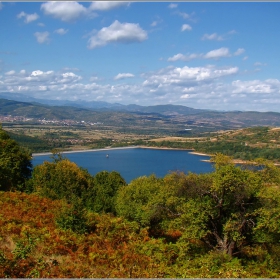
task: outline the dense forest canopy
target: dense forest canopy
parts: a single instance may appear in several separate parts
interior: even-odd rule
[[[26,179],[28,179],[31,175],[32,164],[31,163],[31,154],[29,151],[25,150],[18,145],[16,141],[12,140],[8,134],[3,130],[0,125],[0,189],[5,191],[10,190],[15,190],[19,188],[24,184]]]
[[[53,278],[135,277],[220,278],[252,277],[257,278],[278,278],[280,274],[280,169],[272,163],[263,159],[255,159],[254,163],[258,168],[248,168],[235,165],[230,157],[219,153],[211,158],[216,168],[213,173],[199,174],[171,173],[160,179],[155,176],[140,177],[127,184],[119,173],[103,171],[94,176],[59,154],[53,153],[53,160],[32,168],[30,153],[24,150],[0,127],[0,171],[1,181],[0,204],[0,277],[28,277]]]

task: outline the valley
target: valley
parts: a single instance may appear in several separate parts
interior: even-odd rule
[[[112,147],[121,147],[135,145],[160,148],[169,148],[192,149],[197,152],[211,154],[222,153],[240,160],[252,160],[259,157],[279,162],[280,154],[280,113],[268,112],[217,112],[172,105],[150,106],[123,106],[120,112],[120,106],[109,108],[87,108],[64,106],[52,106],[44,104],[23,102],[0,99],[0,119],[3,127],[10,135],[14,139],[33,153],[40,152],[48,152],[54,149],[63,151],[93,149]]]

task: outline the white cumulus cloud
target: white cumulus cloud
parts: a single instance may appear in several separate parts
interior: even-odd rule
[[[195,59],[201,58],[206,59],[216,59],[224,57],[228,57],[232,56],[228,48],[222,48],[218,49],[212,50],[203,55],[203,53],[197,54],[199,53],[185,54],[179,53],[173,56],[168,58],[167,61],[189,61]],[[233,54],[236,56],[241,54],[245,52],[245,50],[241,48],[240,48]]]
[[[224,40],[223,36],[221,35],[216,34],[218,33],[213,33],[211,34],[204,34],[201,39],[204,40],[215,40],[220,41]]]
[[[207,53],[206,53],[204,57],[208,59],[217,59],[221,57],[225,57],[230,56],[229,50],[230,49],[222,47],[224,48],[222,48],[210,51]]]
[[[31,14],[26,14],[26,13],[22,11],[22,12],[17,15],[17,18],[24,18],[24,22],[27,23],[29,23],[38,19],[39,17],[37,13]]]
[[[33,97],[41,94],[37,92],[48,91],[50,94],[46,96],[48,99],[51,92],[56,99],[58,92],[75,86],[82,78],[82,77],[72,72],[64,72],[60,73],[49,70],[50,71],[35,70],[31,72],[27,72],[26,70],[22,70],[17,73],[13,69],[7,73],[10,75],[5,75],[5,78],[0,81],[2,85],[3,84],[0,90],[4,90],[10,92],[25,92],[30,93]]]
[[[106,11],[109,10],[120,7],[121,6],[127,6],[131,3],[123,1],[122,1],[96,1],[92,2],[89,9],[94,10]]]
[[[191,17],[191,15],[184,12],[178,12],[177,14],[185,19],[190,19]]]
[[[50,75],[54,73],[55,72],[51,70],[49,71],[44,72],[39,70],[35,70],[37,71],[33,71],[31,74],[32,77],[32,75],[35,76],[46,75]]]
[[[131,23],[121,23],[117,20],[116,20],[108,27],[104,27],[96,34],[91,37],[88,42],[88,48],[91,49],[107,45],[109,43],[126,43],[141,42],[147,39],[148,38],[147,33],[147,32],[140,27],[139,24]]]
[[[231,56],[230,52],[228,48],[222,48],[214,50],[208,52],[205,54],[202,53],[198,54],[197,53],[187,54],[186,55],[179,53],[173,56],[168,58],[167,61],[188,61],[199,58],[210,59],[217,59],[223,57],[229,57]],[[233,54],[235,55],[239,55],[245,51],[244,49],[239,49]]]
[[[120,73],[113,78],[116,80],[127,78],[131,78],[135,76],[134,75],[130,73]]]
[[[56,78],[56,82],[59,83],[64,84],[76,82],[82,79],[82,77],[71,72],[65,72],[67,73],[62,73],[61,75]]]
[[[49,2],[43,3],[41,6],[41,10],[47,15],[49,15],[55,18],[59,19],[63,21],[68,22],[74,21],[86,15],[88,15],[88,10],[82,5],[77,2],[63,1],[51,1]]]
[[[280,81],[276,79],[268,79],[263,81],[259,80],[244,81],[238,80],[232,82],[232,84],[234,88],[233,93],[257,93],[266,94],[275,93],[275,92],[279,94],[280,92]]]
[[[245,51],[246,50],[242,48],[238,48],[236,52],[233,54],[236,56],[243,54]]]
[[[165,69],[166,70],[148,76],[146,80],[143,83],[144,86],[161,87],[164,85],[177,85],[184,86],[194,83],[198,83],[215,79],[225,76],[231,75],[237,73],[239,68],[233,67],[221,69],[216,69],[212,67],[191,67],[185,66],[181,68],[180,67],[174,68],[173,67]]]
[[[218,33],[207,34],[207,33],[202,36],[201,39],[202,40],[209,40],[222,41],[228,39],[233,35],[237,33],[235,30],[232,30],[222,35],[216,34]]]
[[[60,35],[64,35],[69,31],[63,28],[58,28],[60,29],[57,29],[53,32],[59,34]]]
[[[185,61],[189,61],[193,59],[195,59],[203,56],[200,54],[194,54],[196,53],[184,55],[180,53],[175,55],[174,56],[167,59],[169,61],[180,61],[178,60]]]
[[[13,70],[6,72],[5,75],[10,76],[10,75],[14,75],[16,72]]]
[[[192,30],[192,27],[188,24],[183,24],[181,28],[181,31],[189,30],[188,31]]]
[[[36,38],[38,43],[42,44],[43,43],[48,43],[50,41],[49,36],[50,35],[49,32],[45,31],[47,32],[35,32],[34,35]]]

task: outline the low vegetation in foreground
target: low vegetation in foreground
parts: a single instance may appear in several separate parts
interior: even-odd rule
[[[242,168],[234,165],[230,157],[217,153],[212,159],[215,166],[215,172],[204,174],[171,173],[162,178],[151,176],[138,178],[127,184],[119,173],[102,171],[94,176],[58,154],[53,154],[53,160],[32,168],[30,153],[19,146],[4,130],[0,129],[0,278],[8,278],[96,278],[128,277],[159,278],[279,278],[280,272],[280,216],[280,169],[271,162],[263,159],[254,160],[258,168]]]

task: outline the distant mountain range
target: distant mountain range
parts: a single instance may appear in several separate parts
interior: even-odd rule
[[[215,131],[223,129],[231,129],[255,126],[280,126],[280,113],[272,112],[251,112],[234,111],[224,112],[198,109],[177,105],[162,105],[150,106],[126,105],[96,101],[89,102],[80,100],[76,101],[49,100],[37,99],[23,95],[13,93],[12,98],[10,93],[0,93],[0,115],[5,116],[9,115],[14,116],[20,116],[37,119],[47,119],[85,121],[91,123],[102,123],[104,126],[117,127],[123,130],[129,129],[134,131],[145,130],[148,132],[155,131],[168,131],[171,133],[183,132],[192,130],[193,133],[200,132]]]
[[[211,110],[206,110],[196,109],[184,106],[178,105],[164,105],[146,106],[134,105],[136,104],[125,105],[118,103],[112,103],[101,101],[89,101],[79,100],[75,101],[63,100],[55,100],[39,99],[35,98],[25,95],[17,93],[13,93],[11,97],[11,93],[0,93],[0,98],[4,99],[17,101],[22,102],[36,103],[53,106],[68,106],[87,109],[107,110],[114,111],[146,113],[157,113],[162,114],[169,115],[184,114],[182,115],[199,113],[203,112]]]

